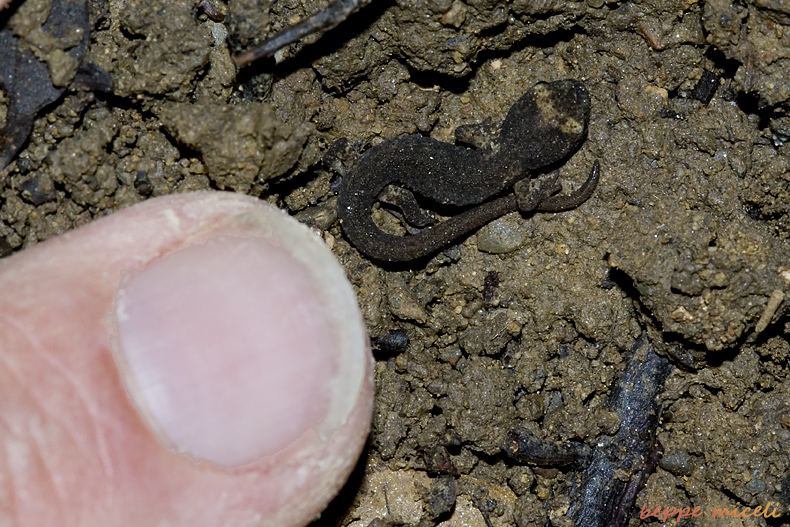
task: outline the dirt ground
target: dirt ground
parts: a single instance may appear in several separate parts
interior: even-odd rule
[[[782,300],[790,282],[790,5],[784,0],[656,0],[634,3],[599,0],[376,0],[321,37],[315,35],[239,72],[231,55],[327,5],[319,0],[89,0],[90,45],[85,59],[113,77],[111,94],[72,87],[37,116],[28,142],[1,174],[0,235],[14,252],[152,196],[203,189],[245,192],[277,204],[324,235],[354,284],[375,345],[377,396],[369,449],[347,488],[317,524],[324,525],[569,526],[570,490],[577,471],[518,464],[501,453],[509,431],[523,426],[542,439],[595,445],[621,426],[607,401],[634,343],[643,333],[675,366],[659,399],[664,414],[657,434],[665,454],[638,495],[630,526],[661,523],[638,518],[640,506],[698,506],[707,514],[680,525],[790,525],[790,399],[787,302]],[[452,142],[456,126],[503,118],[510,105],[537,82],[570,78],[584,82],[593,100],[587,142],[558,170],[567,190],[581,185],[595,160],[600,160],[601,182],[590,200],[571,212],[505,216],[418,266],[381,267],[361,256],[344,237],[336,216],[336,185],[351,161],[338,150],[358,152],[394,136],[417,133]],[[22,42],[35,33],[51,0],[26,0],[14,15]],[[713,507],[764,507],[771,502],[778,518],[709,518]],[[10,96],[0,94],[0,128],[4,123]],[[441,494],[450,476],[455,493]]]

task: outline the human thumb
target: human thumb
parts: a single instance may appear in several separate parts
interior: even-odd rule
[[[0,525],[77,527],[177,526],[301,526],[313,519],[339,489],[355,463],[367,435],[372,409],[372,361],[363,324],[350,284],[323,242],[288,216],[261,201],[239,195],[207,192],[152,199],[1,260],[0,266]]]

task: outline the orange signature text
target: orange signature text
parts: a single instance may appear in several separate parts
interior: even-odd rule
[[[704,514],[700,506],[692,507],[664,507],[658,506],[651,508],[645,503],[642,507],[640,513],[640,519],[645,519],[651,517],[655,517],[659,519],[664,523],[668,520],[674,518],[678,521],[683,518],[690,517],[698,517]],[[728,517],[741,518],[762,516],[765,518],[779,518],[781,515],[777,513],[778,505],[773,505],[771,501],[764,506],[758,506],[754,508],[749,507],[745,507],[740,511],[737,506],[731,509],[714,507],[711,512],[711,517]]]
[[[662,509],[662,507],[658,506],[653,509],[648,508],[646,503],[641,508],[640,517],[642,520],[652,516],[661,519],[663,523],[677,514],[677,522],[682,518],[689,517],[697,517],[702,515],[701,507],[697,506],[692,509],[689,507],[675,508],[677,507],[667,507]]]

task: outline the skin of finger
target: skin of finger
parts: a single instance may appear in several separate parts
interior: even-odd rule
[[[10,4],[12,0],[0,0],[0,11],[2,10]]]
[[[325,444],[306,434],[282,452],[237,469],[226,469],[188,458],[164,447],[147,427],[125,391],[110,349],[110,333],[114,294],[126,274],[178,248],[199,242],[213,234],[250,235],[228,219],[266,205],[252,198],[226,193],[197,193],[150,200],[23,251],[0,262],[0,418],[0,502],[0,525],[137,527],[141,525],[238,526],[259,525],[284,527],[304,525],[313,519],[339,489],[356,462],[368,431],[372,407],[371,361],[357,403],[344,426]]]

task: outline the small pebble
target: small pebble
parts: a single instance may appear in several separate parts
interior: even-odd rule
[[[708,70],[704,70],[692,93],[692,97],[706,105],[709,104],[715,94],[720,82],[720,78],[712,72]]]
[[[377,347],[382,351],[392,354],[402,353],[408,347],[409,341],[408,333],[402,329],[395,329],[393,330],[389,330],[384,336],[374,340],[373,345]]]
[[[428,508],[428,515],[432,518],[436,518],[452,509],[455,505],[457,493],[457,484],[454,477],[445,475],[435,478],[432,483]]]
[[[673,450],[664,454],[659,464],[662,468],[678,476],[687,476],[691,474],[695,467],[695,462],[693,457],[685,450]]]
[[[485,252],[493,254],[503,254],[512,252],[518,249],[524,243],[524,234],[515,221],[507,217],[494,221],[483,227],[477,232],[477,245],[479,250]]]
[[[752,494],[760,494],[765,492],[767,488],[766,484],[760,477],[756,477],[744,485],[744,490]]]

